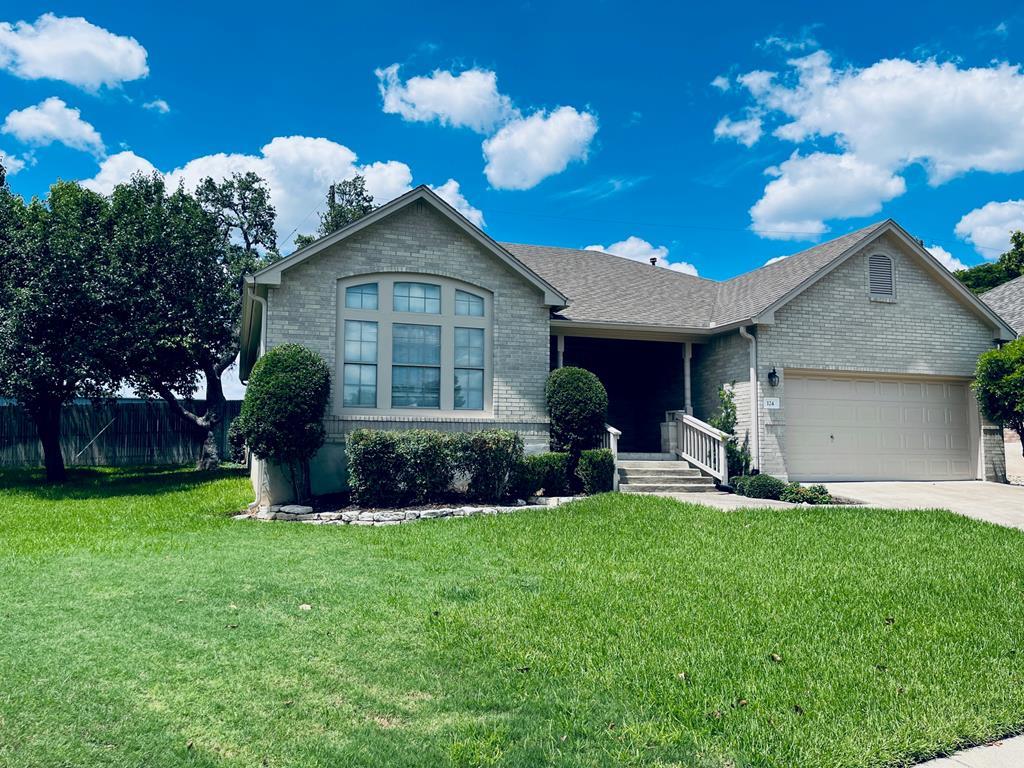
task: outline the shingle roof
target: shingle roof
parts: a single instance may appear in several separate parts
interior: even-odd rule
[[[1024,274],[985,293],[981,294],[981,299],[986,303],[1009,324],[1019,334],[1024,334]]]
[[[704,329],[737,323],[756,316],[888,222],[879,222],[723,282],[698,277],[597,251],[505,243],[500,244],[529,268],[569,298],[569,306],[557,313],[556,317],[581,322],[619,323]]]
[[[716,282],[597,251],[506,243],[500,244],[529,268],[569,298],[569,306],[557,313],[556,317],[583,322],[620,323],[689,327],[707,327],[718,287]]]

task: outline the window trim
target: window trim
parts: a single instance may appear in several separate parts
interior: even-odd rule
[[[464,419],[493,418],[494,359],[493,350],[493,294],[482,287],[452,278],[426,273],[399,272],[395,273],[364,273],[337,280],[336,367],[335,379],[340,382],[332,396],[335,413],[342,417],[391,416],[405,420],[412,418],[435,419],[439,417]],[[393,336],[392,327],[394,323],[439,326],[441,330],[441,361],[440,408],[395,407],[391,405],[392,371],[393,361]],[[343,406],[344,324],[345,320],[363,320],[376,321],[378,325],[377,402],[376,408]],[[484,333],[484,400],[482,409],[455,408],[454,340],[456,327],[482,329]],[[441,289],[441,313],[400,312],[393,309],[393,291],[395,282],[419,282],[439,285]],[[345,304],[345,288],[374,281],[378,284],[378,310],[348,309]],[[455,295],[457,289],[484,299],[483,317],[455,314]]]

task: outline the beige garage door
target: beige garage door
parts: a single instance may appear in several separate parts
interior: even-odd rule
[[[891,379],[867,376],[790,375],[785,376],[785,445],[788,473],[793,480],[940,480],[973,478],[968,414],[969,392],[967,383],[932,380]]]

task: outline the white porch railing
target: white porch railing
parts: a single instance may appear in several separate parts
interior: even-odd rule
[[[669,444],[670,450],[696,467],[706,472],[721,483],[728,483],[728,463],[726,449],[726,441],[729,435],[692,416],[681,410],[666,412],[666,419],[669,429]]]
[[[613,475],[613,490],[617,491],[619,484],[618,470],[617,466],[618,444],[618,440],[621,435],[621,431],[607,424],[605,426],[605,432],[602,438],[602,447],[610,450],[612,454],[615,465],[615,469]]]

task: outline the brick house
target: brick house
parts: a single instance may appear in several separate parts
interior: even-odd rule
[[[893,220],[882,221],[721,283],[603,253],[495,242],[427,188],[420,187],[247,278],[243,302],[241,374],[244,381],[263,350],[291,341],[319,352],[332,370],[332,394],[325,421],[329,440],[313,462],[313,490],[320,493],[344,487],[344,439],[355,428],[469,430],[498,427],[520,431],[529,450],[544,450],[549,439],[543,385],[551,368],[576,364],[596,372],[609,391],[609,423],[619,431],[618,449],[624,453],[671,452],[719,479],[724,475],[717,436],[705,423],[719,405],[719,387],[732,388],[740,415],[737,432],[748,444],[756,468],[789,480],[1005,478],[1000,429],[984,423],[968,385],[979,353],[1015,336],[1007,321],[970,293]],[[257,462],[253,477],[262,499],[281,497],[279,480]]]

